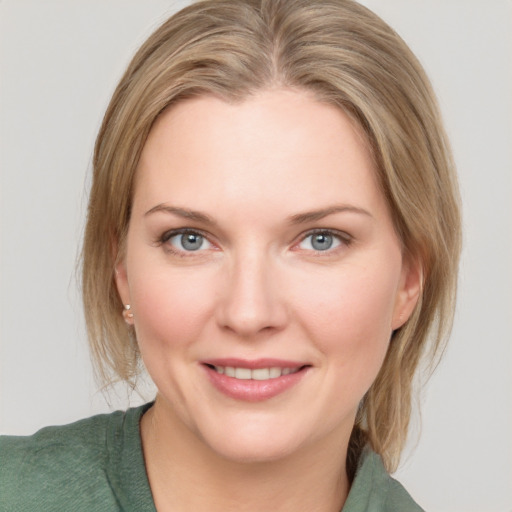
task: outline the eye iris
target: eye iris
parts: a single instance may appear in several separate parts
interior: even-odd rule
[[[324,251],[330,249],[333,243],[333,236],[328,234],[323,233],[319,233],[312,236],[312,240],[311,242],[313,249],[320,251]]]
[[[203,237],[200,235],[192,233],[186,233],[181,235],[181,243],[184,249],[190,251],[194,251],[200,249],[202,245],[203,241]]]

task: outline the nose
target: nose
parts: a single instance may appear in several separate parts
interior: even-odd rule
[[[233,261],[227,273],[217,311],[217,321],[222,329],[226,329],[246,339],[254,337],[263,332],[269,333],[279,331],[287,324],[288,316],[283,291],[280,287],[277,266],[269,257],[262,254],[246,254]]]

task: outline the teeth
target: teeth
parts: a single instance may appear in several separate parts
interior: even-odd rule
[[[247,368],[235,368],[235,378],[237,379],[246,380],[250,380],[251,378],[251,370]]]
[[[281,368],[275,367],[269,369],[269,378],[275,378],[280,377],[282,373]]]
[[[297,372],[300,368],[285,368],[275,367],[254,369],[233,367],[225,366],[227,367],[215,366],[216,373],[224,374],[227,376],[242,380],[265,380],[274,379],[279,377]]]
[[[259,369],[255,369],[251,371],[252,377],[252,379],[257,380],[266,380],[270,378],[270,369],[268,368],[263,368]]]

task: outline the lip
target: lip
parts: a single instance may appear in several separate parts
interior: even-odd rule
[[[311,367],[308,363],[286,360],[266,358],[255,360],[245,360],[234,358],[204,360],[201,364],[213,386],[224,395],[234,399],[249,402],[257,402],[270,399],[283,393],[299,383]],[[275,367],[297,369],[294,373],[266,380],[242,380],[219,373],[212,366],[246,368],[250,370]]]

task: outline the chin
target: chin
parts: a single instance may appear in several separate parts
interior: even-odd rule
[[[277,440],[261,439],[262,440],[230,439],[227,443],[223,440],[216,443],[214,442],[210,443],[210,447],[217,455],[226,460],[234,463],[243,464],[261,464],[283,460],[287,458],[297,451],[298,446],[294,443]]]
[[[199,428],[198,435],[212,452],[226,460],[239,463],[260,463],[273,462],[291,457],[318,444],[323,436],[318,426],[310,425],[306,418],[297,418],[297,423],[293,423],[288,415],[284,421],[282,417],[270,417],[266,414],[252,414],[246,413],[219,423],[214,426],[211,421],[206,424],[207,428]]]

